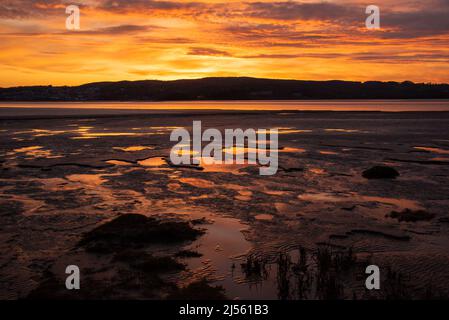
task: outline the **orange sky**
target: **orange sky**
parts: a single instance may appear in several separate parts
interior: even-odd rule
[[[190,1],[114,0],[1,0],[0,5],[0,87],[24,85],[73,85],[98,81],[197,78],[212,76],[246,76],[291,79],[318,80],[340,79],[345,80],[384,80],[426,82],[449,82],[449,0],[408,1],[402,0],[387,0],[374,2],[357,0],[323,1],[318,0],[298,1],[276,1],[194,0]],[[79,4],[81,9],[81,31],[67,31],[65,27],[65,7],[69,4]],[[381,31],[365,30],[365,7],[370,4],[377,4],[381,9]]]

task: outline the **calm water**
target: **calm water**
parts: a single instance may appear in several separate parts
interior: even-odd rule
[[[271,110],[296,111],[300,110],[309,111],[375,111],[392,112],[415,111],[449,111],[449,100],[340,100],[336,101],[324,100],[314,101],[214,101],[158,102],[85,102],[76,103],[71,102],[29,103],[0,103],[0,117],[19,116],[58,115],[103,114],[142,113],[157,113],[169,110],[175,112],[178,110]]]

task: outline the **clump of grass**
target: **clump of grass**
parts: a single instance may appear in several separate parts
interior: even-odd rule
[[[351,269],[356,264],[356,259],[351,248],[345,251],[332,251],[331,247],[325,246],[327,247],[319,248],[316,254],[317,274],[317,294],[320,299],[331,300],[340,299],[344,297],[343,285],[340,278],[341,278],[342,273]]]
[[[248,256],[245,262],[241,264],[241,269],[246,278],[249,279],[257,281],[263,280],[267,279],[268,275],[268,272],[266,268],[266,261],[263,259],[256,257],[252,256]]]
[[[387,300],[407,300],[411,299],[410,292],[410,288],[407,284],[407,280],[403,274],[394,270],[389,265],[387,268],[386,278],[383,284],[384,288],[384,298]]]
[[[290,298],[290,275],[292,264],[291,260],[289,255],[284,253],[280,253],[277,259],[277,276],[278,296],[280,300],[285,300]]]
[[[299,253],[298,262],[292,266],[292,271],[296,278],[296,286],[297,298],[301,300],[307,298],[310,292],[311,288],[312,280],[312,276],[309,268],[307,251],[303,247],[299,248]]]
[[[305,248],[299,247],[297,261],[292,261],[291,254],[287,253],[280,253],[276,259],[277,271],[276,277],[278,292],[278,298],[283,300],[290,299],[340,299],[344,298],[344,293],[342,279],[345,273],[355,267],[356,263],[356,259],[352,249],[334,251],[328,246],[319,248],[309,256]]]

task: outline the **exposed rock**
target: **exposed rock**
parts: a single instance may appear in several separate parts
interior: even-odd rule
[[[202,254],[196,251],[188,250],[182,250],[175,254],[177,255],[174,256],[181,258],[193,258],[202,257]]]
[[[281,171],[283,171],[287,173],[302,172],[304,171],[304,168],[298,167],[284,167],[280,166],[279,169]]]
[[[166,222],[136,214],[125,214],[85,234],[79,245],[85,247],[87,251],[99,253],[105,253],[118,252],[128,248],[137,248],[154,243],[173,243],[194,240],[205,232],[194,228],[187,222],[182,222],[170,221]]]
[[[405,209],[405,210],[401,212],[393,211],[388,215],[386,216],[388,217],[396,219],[401,222],[403,221],[407,222],[428,221],[432,220],[435,216],[434,214],[428,212],[423,210],[413,211],[409,209]]]
[[[118,253],[114,256],[114,261],[117,261],[126,263],[134,269],[145,272],[150,273],[160,273],[176,271],[182,270],[186,267],[181,263],[177,262],[174,258],[167,256],[154,256],[143,251],[137,250],[126,250]]]
[[[363,177],[367,179],[393,179],[397,178],[400,174],[397,170],[391,167],[385,166],[376,166],[362,172]]]

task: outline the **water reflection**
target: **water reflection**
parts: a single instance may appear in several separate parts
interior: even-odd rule
[[[186,184],[199,188],[211,188],[215,187],[215,183],[212,182],[212,181],[196,178],[181,178],[178,180],[182,183]]]
[[[417,146],[419,147],[414,147],[414,149],[430,152],[440,154],[449,154],[449,150],[441,149],[442,148],[430,147],[421,147]]]
[[[147,167],[160,167],[168,165],[167,164],[167,160],[166,162],[165,158],[159,157],[153,157],[146,159],[138,162],[139,165]]]
[[[102,175],[98,174],[72,174],[74,175],[70,175],[66,176],[66,179],[73,182],[78,182],[87,185],[94,186],[98,186],[104,183],[106,180],[102,178]]]
[[[17,153],[23,154],[27,159],[42,158],[46,158],[51,159],[60,158],[64,157],[61,155],[53,154],[51,150],[46,149],[45,150],[43,146],[31,146],[27,147],[19,148],[13,150],[13,152],[10,152],[6,154],[10,156],[13,155]]]
[[[151,150],[155,149],[154,147],[146,146],[130,146],[128,147],[113,147],[114,150],[117,150],[127,152],[135,152],[147,150]]]
[[[407,199],[395,198],[372,196],[360,195],[355,193],[343,194],[321,193],[306,193],[298,196],[298,199],[311,202],[326,202],[330,203],[341,202],[353,202],[355,203],[360,202],[364,203],[371,202],[378,203],[395,206],[400,209],[422,210],[423,208],[419,203],[419,202]]]

